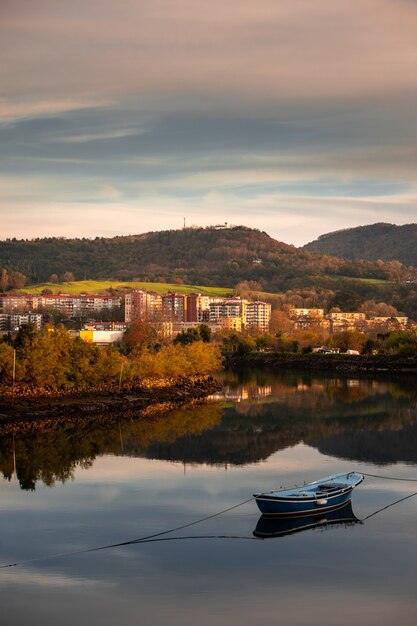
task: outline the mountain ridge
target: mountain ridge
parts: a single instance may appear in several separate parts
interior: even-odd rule
[[[320,235],[317,239],[306,244],[301,249],[305,251],[331,255],[350,260],[356,260],[361,259],[373,262],[380,260],[387,262],[392,261],[399,261],[407,266],[417,267],[417,223],[399,225],[383,222],[338,230]]]
[[[29,240],[8,240],[0,242],[0,268],[23,273],[30,282],[47,282],[52,274],[62,275],[69,271],[77,279],[101,279],[138,280],[154,282],[171,282],[225,286],[230,287],[243,280],[259,282],[270,289],[280,289],[298,282],[307,276],[315,277],[327,275],[388,280],[403,277],[401,268],[359,260],[346,260],[329,255],[300,249],[272,238],[266,232],[242,226],[217,228],[213,227],[148,232],[144,234],[90,239],[40,238]]]

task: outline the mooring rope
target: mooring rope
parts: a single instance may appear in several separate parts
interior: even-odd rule
[[[402,478],[390,476],[386,476],[382,475],[360,472],[361,473],[365,476],[378,478],[383,479],[396,481],[413,482],[417,482],[417,479],[407,478]]]
[[[173,532],[181,530],[214,518],[242,506],[252,501],[253,499],[253,495],[251,498],[212,514],[185,524],[173,528],[149,535],[138,538],[117,543],[74,551],[56,554],[45,557],[36,558],[25,561],[0,565],[0,569],[9,568],[28,564],[28,563],[44,561],[63,557],[83,554],[119,547],[147,542],[151,541]]]
[[[41,557],[19,562],[0,565],[0,569],[3,569],[20,566],[35,562],[39,562],[59,558],[84,554],[119,547],[143,543],[147,543],[165,540],[216,538],[243,539],[259,539],[255,537],[229,535],[208,535],[181,537],[176,537],[161,539],[164,536],[177,531],[182,530],[217,517],[242,506],[252,501],[254,496],[220,511],[176,527],[134,539],[116,543],[74,551],[59,553],[45,557]],[[417,496],[417,492],[399,499],[375,511],[359,521],[363,522],[383,511],[401,502]],[[417,482],[417,479],[407,478],[402,478],[361,472],[364,476],[389,480],[412,482]],[[279,492],[287,488],[280,486],[280,489],[274,490]]]
[[[377,510],[370,514],[364,518],[363,518],[359,521],[363,522],[367,520],[381,512],[390,508],[397,504],[398,504],[413,497],[417,496],[417,492],[414,492],[414,493],[407,496],[401,498]]]

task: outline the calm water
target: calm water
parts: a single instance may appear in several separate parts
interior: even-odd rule
[[[142,421],[130,416],[55,426],[51,424],[0,430],[0,564],[19,563],[0,571],[1,625],[22,625],[127,624],[190,626],[259,624],[266,625],[409,625],[417,623],[416,573],[417,567],[417,495],[384,510],[376,511],[417,491],[417,483],[368,477],[353,493],[353,514],[364,523],[338,523],[279,537],[260,539],[253,535],[260,516],[253,501],[196,524],[146,542],[86,552],[86,550],[132,540],[185,525],[245,501],[256,491],[303,483],[330,474],[354,469],[385,476],[417,479],[417,393],[414,379],[392,382],[297,375],[273,375],[253,372],[245,374],[224,374],[225,394],[205,405]]]

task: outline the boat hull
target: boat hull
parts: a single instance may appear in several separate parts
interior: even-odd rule
[[[352,487],[349,490],[341,494],[327,497],[325,502],[321,499],[313,498],[296,501],[284,498],[262,496],[256,496],[256,501],[259,509],[263,515],[272,516],[284,515],[287,516],[295,516],[310,515],[316,512],[323,512],[330,511],[343,505],[351,499],[352,491]]]
[[[342,506],[350,501],[353,489],[364,480],[364,475],[357,472],[348,472],[350,473],[333,475],[300,487],[278,491],[273,491],[254,494],[258,507],[262,514],[266,516],[300,516],[331,511]]]
[[[273,516],[268,516],[262,515],[259,519],[256,527],[253,532],[254,536],[265,539],[297,533],[302,531],[336,525],[344,525],[346,526],[361,523],[352,511],[351,500],[327,512],[320,510],[308,515],[286,516],[287,515]]]

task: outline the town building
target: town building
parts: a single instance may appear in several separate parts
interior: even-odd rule
[[[373,316],[367,321],[368,329],[381,329],[385,331],[394,330],[404,330],[408,328],[409,322],[408,317],[404,316],[395,316],[391,317],[379,316]]]
[[[169,292],[162,296],[162,317],[164,321],[182,322],[187,320],[187,297],[183,294],[173,292]]]
[[[125,322],[131,322],[138,319],[147,322],[161,319],[162,311],[162,297],[157,293],[152,291],[148,292],[140,290],[135,290],[125,295]]]
[[[292,308],[290,311],[290,315],[291,319],[298,319],[305,318],[313,320],[322,319],[324,318],[324,309],[320,308]]]
[[[331,332],[338,332],[356,330],[365,331],[367,328],[366,314],[361,312],[344,312],[341,311],[337,312],[333,312],[329,313],[328,318],[330,322],[330,328]]]
[[[93,343],[99,345],[108,345],[114,343],[119,343],[123,340],[124,332],[123,330],[116,331],[110,330],[79,330],[79,338],[88,343]]]
[[[248,301],[246,299],[236,298],[223,298],[209,303],[209,319],[210,323],[218,323],[218,320],[222,318],[241,318],[242,326],[246,327],[246,313]]]
[[[33,311],[49,309],[58,311],[70,317],[84,317],[93,316],[102,311],[107,311],[120,308],[122,303],[122,299],[116,296],[96,294],[95,295],[83,294],[74,295],[68,294],[42,294],[38,295],[28,294],[2,294],[0,297],[0,311],[5,313]]]
[[[242,328],[242,321],[240,317],[219,317],[217,319],[216,326],[221,330],[241,332]]]
[[[128,325],[126,322],[104,321],[88,321],[83,326],[83,330],[100,331],[119,331],[126,332]]]
[[[39,313],[28,312],[26,313],[4,313],[0,314],[0,330],[5,331],[9,331],[14,332],[18,330],[22,325],[29,324],[33,324],[39,330],[42,326],[43,316]]]
[[[270,324],[271,314],[271,305],[272,304],[260,301],[256,301],[252,302],[248,302],[246,306],[246,328],[256,330],[262,332],[268,332]]]
[[[186,296],[187,300],[187,311],[186,315],[187,319],[186,321],[193,322],[209,322],[209,307],[211,302],[219,301],[219,298],[213,298],[209,296],[205,296],[199,293],[193,293]]]

